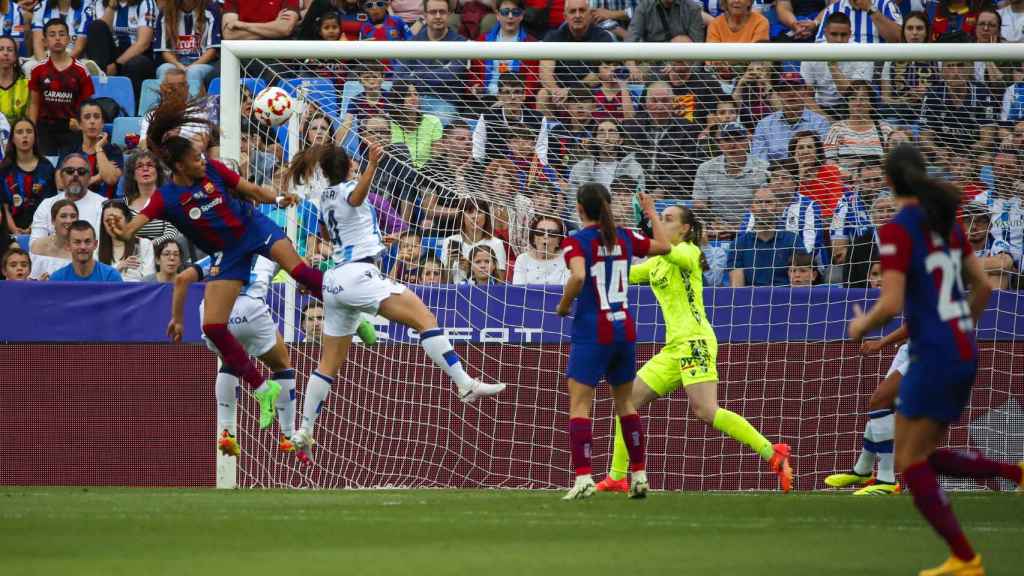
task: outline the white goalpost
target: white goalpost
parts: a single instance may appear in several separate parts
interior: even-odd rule
[[[242,162],[243,176],[265,177],[267,185],[284,186],[279,171],[309,143],[314,120],[359,164],[366,140],[382,138],[386,154],[371,192],[391,248],[381,268],[416,291],[437,316],[471,376],[509,384],[500,396],[464,406],[418,345],[418,334],[379,320],[377,345],[355,344],[318,421],[312,466],[277,451],[277,435],[257,430],[253,400],[239,395],[240,459],[217,457],[217,486],[323,488],[420,487],[559,488],[570,484],[564,375],[571,321],[553,314],[562,289],[550,238],[575,228],[575,189],[597,181],[610,187],[617,224],[638,228],[633,196],[640,190],[657,197],[659,210],[678,203],[692,208],[717,234],[702,246],[712,267],[705,276],[705,307],[718,335],[719,402],[750,420],[767,438],[793,446],[796,489],[824,489],[823,476],[851,468],[862,436],[869,397],[889,366],[895,347],[867,356],[844,338],[849,309],[874,298],[872,232],[892,212],[874,172],[886,148],[898,139],[919,143],[939,176],[953,180],[972,196],[971,218],[987,215],[986,256],[1005,243],[1014,265],[989,271],[999,288],[979,328],[981,364],[970,411],[951,431],[949,445],[976,449],[1001,460],[1024,459],[1024,297],[1020,297],[1024,200],[1008,192],[1024,173],[1016,163],[1024,146],[1024,120],[1002,110],[1015,81],[1024,84],[1024,47],[1012,44],[727,44],[225,41],[221,45],[220,146],[222,157]],[[653,488],[697,490],[774,490],[775,478],[753,453],[694,417],[681,389],[643,411],[648,432],[648,472]],[[268,295],[298,372],[298,404],[320,352],[300,318],[310,301],[289,278]],[[243,86],[289,86],[298,109],[280,135],[243,114]],[[648,287],[630,287],[631,314],[637,321],[638,367],[664,344],[664,319]],[[771,115],[791,112],[796,102],[820,118],[817,153],[769,140]],[[599,477],[608,469],[612,445],[611,399],[600,390],[594,416],[594,469]],[[787,253],[744,269],[739,238],[763,233],[793,239]],[[316,197],[310,194],[307,208],[288,210],[286,231],[304,257],[314,255]],[[800,64],[825,61],[873,65],[843,68],[856,77],[831,91]],[[714,163],[729,154],[727,138],[748,146],[736,172],[751,180],[726,186]],[[258,175],[254,158],[275,153],[284,150],[275,175]],[[805,288],[789,274],[802,266],[818,281]],[[554,281],[517,284],[527,269]],[[978,489],[987,487],[962,481],[949,488]],[[786,138],[808,137],[798,126]],[[551,99],[553,86],[566,91]]]

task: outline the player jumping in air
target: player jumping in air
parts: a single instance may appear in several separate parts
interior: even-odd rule
[[[130,239],[141,227],[154,218],[167,220],[213,259],[205,288],[205,304],[202,328],[205,337],[214,343],[225,364],[251,388],[260,408],[260,428],[269,427],[273,421],[281,385],[274,380],[265,380],[258,368],[228,328],[230,314],[244,284],[248,280],[253,256],[258,254],[273,260],[317,297],[321,296],[323,275],[303,262],[281,229],[246,200],[284,205],[295,204],[296,196],[287,193],[279,200],[274,191],[247,181],[218,161],[206,159],[190,140],[178,134],[183,126],[208,124],[193,106],[173,95],[165,97],[153,112],[147,135],[150,148],[172,171],[172,179],[155,192],[141,212],[125,225],[114,227],[114,233],[124,240]]]
[[[900,346],[884,378],[870,398],[868,404],[868,419],[863,436],[861,452],[851,471],[833,474],[825,478],[825,484],[836,489],[868,483],[865,487],[855,491],[853,495],[886,495],[899,493],[900,488],[895,479],[894,456],[895,417],[894,406],[899,389],[900,382],[906,373],[909,365],[909,343]],[[874,354],[886,346],[903,342],[908,336],[906,327],[902,326],[880,340],[864,341],[860,351],[865,354]],[[878,464],[877,478],[872,473],[876,460]]]
[[[1013,465],[991,460],[978,453],[939,448],[949,424],[957,420],[968,403],[977,368],[978,354],[973,331],[991,292],[987,277],[955,217],[961,192],[953,186],[927,177],[925,159],[915,147],[903,143],[889,152],[885,162],[886,177],[901,209],[890,222],[879,229],[879,251],[883,277],[880,298],[866,314],[857,307],[848,328],[849,336],[856,341],[903,311],[910,336],[910,365],[900,385],[897,403],[895,449],[896,466],[913,495],[915,506],[949,546],[952,554],[940,567],[921,571],[920,576],[983,576],[982,560],[968,542],[936,477],[939,474],[980,479],[1001,477],[1020,484],[1024,475],[1024,463]],[[964,281],[973,290],[968,298]]]
[[[778,476],[783,491],[788,492],[792,486],[792,470],[789,463],[790,447],[786,444],[772,444],[740,415],[719,407],[717,400],[718,377],[716,363],[718,345],[716,336],[706,315],[703,302],[703,272],[709,267],[700,248],[703,236],[703,224],[690,209],[682,206],[670,206],[663,211],[660,222],[673,248],[668,253],[633,266],[629,274],[630,283],[649,283],[660,305],[666,328],[666,345],[638,371],[632,385],[631,403],[638,409],[656,399],[668,396],[683,386],[695,415],[718,430],[755,450]],[[623,436],[624,424],[621,418],[616,421],[615,443],[610,474],[597,487],[598,491],[624,492],[628,490],[626,475],[632,457]]]
[[[289,176],[297,185],[319,167],[330,186],[322,194],[320,220],[322,232],[332,244],[336,266],[325,275],[323,287],[325,310],[320,363],[310,377],[304,399],[301,428],[292,438],[302,460],[310,460],[315,422],[347,355],[362,314],[379,315],[417,330],[425,353],[453,380],[461,400],[468,403],[480,397],[497,395],[506,385],[484,383],[469,377],[433,314],[416,294],[390,279],[379,270],[376,260],[386,249],[377,223],[376,212],[367,199],[373,177],[382,154],[381,146],[370,145],[367,167],[358,180],[350,179],[352,165],[348,156],[341,148],[328,144],[311,148],[290,166]]]
[[[631,498],[644,498],[648,489],[645,467],[645,437],[641,419],[632,401],[635,370],[635,327],[628,308],[627,295],[632,257],[666,254],[670,248],[668,238],[655,212],[653,200],[645,195],[639,197],[644,212],[652,221],[654,240],[637,233],[616,227],[610,208],[610,194],[602,184],[590,183],[580,187],[577,196],[577,212],[583,228],[564,242],[563,251],[570,274],[556,311],[561,317],[569,314],[574,300],[578,300],[572,327],[567,372],[570,399],[569,442],[576,483],[562,499],[569,500],[589,498],[597,491],[591,475],[592,426],[591,411],[598,383],[604,377],[612,387],[616,414],[620,420],[631,463],[632,479],[628,492]]]

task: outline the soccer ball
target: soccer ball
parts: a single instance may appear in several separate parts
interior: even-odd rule
[[[278,126],[287,121],[293,112],[293,99],[280,87],[267,87],[258,94],[253,101],[253,113],[259,122],[272,126]]]

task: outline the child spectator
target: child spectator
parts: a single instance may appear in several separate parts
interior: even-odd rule
[[[27,115],[29,102],[28,81],[19,63],[18,48],[14,39],[7,36],[0,36],[0,111],[9,123],[13,123]]]
[[[434,256],[427,255],[421,262],[420,269],[419,284],[446,284],[450,283],[450,278],[441,261]]]
[[[87,29],[86,55],[110,76],[125,76],[131,79],[135,94],[140,94],[143,80],[152,78],[154,73],[153,50],[154,28],[157,22],[158,11],[154,0],[96,0],[94,18]]]
[[[816,283],[818,278],[818,273],[816,267],[814,266],[812,254],[799,250],[795,250],[792,255],[788,270],[789,282],[790,286],[810,286]]]
[[[368,0],[363,3],[363,7],[368,16],[369,21],[363,23],[360,29],[360,39],[365,40],[394,41],[407,40],[412,39],[412,33],[404,21],[400,17],[389,15],[390,0]]]
[[[49,22],[55,19],[64,22],[68,33],[66,47],[72,58],[78,59],[84,56],[86,45],[86,32],[93,19],[97,17],[95,11],[94,0],[47,0],[36,7],[32,21],[32,50],[34,62],[25,69],[27,73],[35,66],[46,60],[47,52],[50,48],[46,43],[46,29]],[[96,66],[95,74],[99,74],[101,70]]]
[[[497,267],[498,257],[495,250],[489,245],[480,244],[472,248],[469,255],[470,269],[470,273],[467,282],[474,285],[478,285],[499,284],[503,283],[501,270]]]
[[[108,199],[114,198],[118,193],[118,182],[123,174],[124,159],[120,148],[109,143],[109,136],[104,130],[104,120],[101,108],[95,100],[87,100],[81,104],[78,123],[81,136],[81,146],[73,152],[81,153],[87,158],[92,176],[88,182],[89,189]]]
[[[190,96],[195,97],[201,94],[205,82],[218,73],[214,65],[218,62],[221,37],[221,12],[218,4],[210,0],[165,0],[156,27],[155,51],[159,53],[160,64],[157,70],[157,78],[161,80],[170,68],[185,71]]]
[[[31,258],[28,253],[18,247],[12,247],[4,253],[1,267],[3,279],[9,281],[23,281],[28,279],[32,265]]]
[[[350,114],[358,120],[363,121],[372,116],[388,114],[385,99],[383,98],[382,85],[386,68],[380,61],[369,60],[358,63],[357,77],[363,88],[363,92],[351,100],[349,107]]]
[[[362,24],[368,21],[368,16],[362,9],[358,0],[313,0],[302,21],[298,35],[299,39],[308,40],[323,39],[322,28],[323,17],[329,13],[336,13],[339,25],[340,40],[359,40]]]
[[[101,227],[98,252],[99,261],[112,266],[121,275],[123,280],[133,282],[142,281],[144,277],[155,274],[155,263],[153,246],[149,239],[134,237],[128,241],[123,241],[112,233],[112,227],[116,224],[122,227],[132,218],[132,214],[122,200],[106,201],[102,216],[103,223]]]
[[[404,279],[411,274],[414,282],[418,279],[418,266],[423,256],[422,237],[418,232],[408,231],[399,236],[398,243],[397,252],[394,263],[389,271],[389,276],[393,279],[404,282]]]
[[[40,154],[37,142],[35,125],[27,117],[16,121],[0,167],[0,204],[2,204],[7,227],[10,232],[17,234],[29,234],[35,211],[44,199],[56,195],[54,168],[46,158]]]
[[[825,113],[835,119],[842,118],[845,114],[845,99],[852,80],[861,80],[872,81],[874,65],[871,61],[849,61],[845,62],[833,61],[802,61],[800,72],[807,84],[815,90],[815,99]],[[834,12],[827,17],[824,23],[824,36],[827,43],[842,44],[849,43],[851,36],[851,18],[843,12]]]
[[[73,262],[53,273],[50,277],[50,281],[119,282],[123,281],[119,273],[112,267],[98,261],[93,257],[97,246],[96,231],[88,221],[79,220],[71,224],[69,228],[69,242]]]
[[[57,155],[77,147],[76,136],[71,127],[78,128],[76,119],[82,102],[90,98],[94,92],[92,81],[86,69],[66,51],[70,38],[68,26],[62,19],[51,19],[44,27],[46,47],[50,57],[33,69],[29,86],[31,93],[29,117],[37,126],[40,149],[45,156]]]
[[[468,260],[472,264],[473,260],[472,255],[474,248],[481,245],[488,246],[491,250],[493,255],[495,268],[499,277],[503,277],[506,266],[504,243],[494,236],[494,228],[489,204],[482,200],[469,199],[465,204],[462,214],[462,225],[459,233],[445,238],[442,244],[441,259],[445,263],[454,260],[454,254],[460,254],[462,259]]]
[[[598,74],[599,86],[594,89],[593,95],[596,105],[594,112],[594,118],[598,120],[610,118],[620,122],[631,119],[635,116],[635,105],[628,84],[630,70],[619,62],[610,61],[601,63],[598,68]]]
[[[472,89],[478,96],[484,94],[494,97],[498,95],[505,79],[509,77],[519,79],[525,89],[524,100],[532,105],[539,83],[538,61],[508,60],[475,60],[471,63]],[[482,30],[477,40],[483,42],[532,42],[537,40],[528,33],[523,25],[525,11],[524,0],[502,0],[498,3],[497,24],[489,30]]]

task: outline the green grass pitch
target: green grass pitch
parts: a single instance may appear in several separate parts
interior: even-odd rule
[[[946,549],[915,512],[908,496],[855,498],[848,494],[690,493],[653,493],[644,501],[630,501],[622,495],[600,494],[588,502],[561,502],[561,492],[454,490],[334,491],[242,491],[29,487],[0,489],[0,574],[7,576],[36,575],[315,575],[521,575],[730,574],[873,575],[910,574],[946,559]],[[954,494],[953,503],[970,538],[984,558],[990,576],[1024,574],[1024,496],[1013,494]]]

